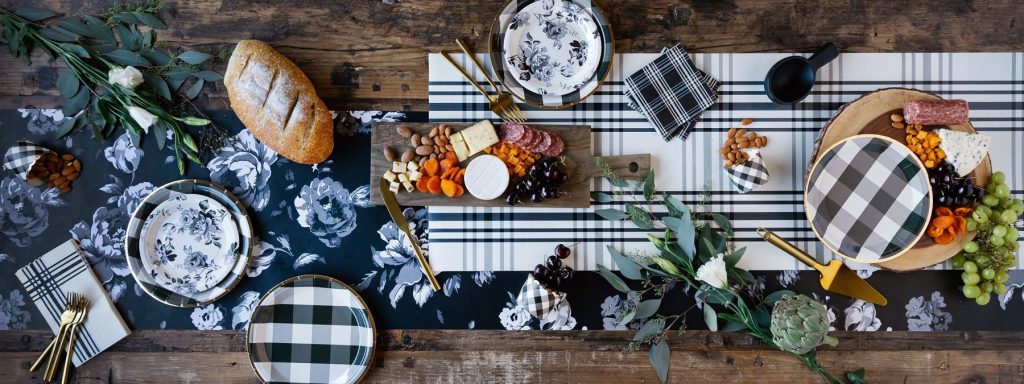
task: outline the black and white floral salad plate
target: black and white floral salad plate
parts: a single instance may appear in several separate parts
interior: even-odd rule
[[[237,225],[226,207],[215,200],[199,194],[179,194],[161,203],[151,212],[143,223],[140,252],[144,267],[159,285],[181,294],[192,294],[210,289],[228,275],[238,256],[239,236]]]
[[[189,179],[172,182],[156,189],[141,202],[129,220],[125,242],[125,252],[130,272],[142,290],[160,302],[177,307],[196,307],[215,301],[230,292],[242,278],[252,253],[252,225],[245,208],[237,198],[221,186],[202,180]],[[156,240],[162,237],[175,237],[173,250],[163,253],[166,263],[160,262],[161,252],[156,247]],[[188,254],[196,253],[202,243],[203,255]],[[162,225],[172,223],[175,229]],[[174,261],[170,260],[170,253],[174,253]],[[180,213],[173,213],[181,207]],[[210,245],[204,244],[209,239]]]
[[[590,13],[574,1],[537,1],[526,5],[516,13],[506,29],[503,44],[504,61],[510,71],[524,88],[532,92],[543,95],[560,96],[580,89],[592,78],[597,69],[602,48],[601,32]]]
[[[613,40],[609,24],[601,11],[589,0],[509,0],[492,24],[489,41],[490,60],[495,74],[506,90],[519,100],[537,108],[548,109],[566,108],[579,103],[596,92],[609,73],[613,57]]]

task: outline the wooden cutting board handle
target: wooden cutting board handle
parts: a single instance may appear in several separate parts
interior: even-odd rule
[[[613,174],[618,177],[624,179],[632,179],[636,180],[645,178],[651,170],[651,154],[635,154],[633,155],[609,156],[600,156],[594,157],[595,162],[588,165],[584,173],[592,177],[599,178],[605,176],[602,171],[596,166],[596,161],[600,160],[608,164]]]

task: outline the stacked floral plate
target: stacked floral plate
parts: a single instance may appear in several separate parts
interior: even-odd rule
[[[613,41],[609,24],[600,10],[589,0],[509,0],[492,24],[489,42],[492,67],[504,87],[517,99],[538,108],[564,108],[577,104],[594,93],[604,80],[610,70],[613,54]]]
[[[240,281],[251,254],[252,238],[252,226],[245,209],[239,200],[224,188],[203,180],[180,180],[160,187],[143,200],[130,219],[126,236],[125,247],[129,269],[143,291],[165,304],[182,307],[195,307],[214,301],[226,294]]]

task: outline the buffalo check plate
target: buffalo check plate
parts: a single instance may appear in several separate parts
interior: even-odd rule
[[[841,255],[862,262],[874,262],[898,256],[913,246],[923,234],[931,213],[931,193],[926,170],[914,154],[904,145],[889,138],[875,135],[857,135],[842,141],[827,150],[813,167],[807,181],[805,202],[807,217],[815,234],[828,248]]]
[[[247,330],[247,346],[250,359],[257,376],[265,382],[282,383],[353,383],[359,381],[368,370],[375,350],[375,328],[371,314],[358,294],[345,284],[335,279],[320,275],[302,275],[285,280],[269,291],[254,310]]]

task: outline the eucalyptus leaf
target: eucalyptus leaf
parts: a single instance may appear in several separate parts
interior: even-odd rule
[[[66,30],[77,34],[83,36],[92,37],[96,38],[96,36],[93,36],[92,30],[83,22],[79,19],[74,17],[68,17],[60,20],[55,24],[61,27]]]
[[[722,332],[735,332],[749,328],[745,324],[738,322],[730,321],[726,321],[724,325],[718,329]]]
[[[88,36],[113,44],[117,43],[115,36],[111,30],[104,22],[93,16],[88,15],[83,17],[84,20],[92,33]]]
[[[651,202],[652,198],[655,191],[655,171],[652,169],[648,174],[645,179],[643,185],[643,193],[646,201]]]
[[[705,302],[703,306],[703,316],[705,323],[710,331],[714,332],[718,332],[718,320],[717,315],[715,310],[709,303]]]
[[[62,43],[58,45],[66,51],[70,52],[80,57],[85,58],[90,58],[89,53],[81,46],[76,44],[68,43]]]
[[[127,66],[141,66],[146,67],[151,66],[151,63],[137,53],[122,49],[117,49],[103,54],[117,64]]]
[[[139,24],[141,23],[134,13],[130,12],[121,12],[114,16],[114,18],[122,22],[130,24]]]
[[[186,134],[182,134],[181,137],[182,141],[186,148],[188,148],[194,151],[198,152],[198,148],[194,140],[191,135]]]
[[[733,232],[733,227],[731,222],[725,215],[715,212],[717,213],[710,213],[711,217],[718,226],[727,232]]]
[[[849,371],[845,372],[845,375],[850,384],[865,384],[865,368],[860,368],[853,371]]]
[[[639,319],[647,318],[654,315],[657,311],[661,305],[662,301],[660,298],[656,298],[642,301],[637,304],[635,317]]]
[[[186,78],[182,78],[178,79],[178,78],[167,77],[167,81],[166,81],[169,87],[172,91],[176,91],[181,87],[184,82]]]
[[[28,6],[17,9],[14,12],[15,14],[31,22],[42,20],[55,16],[56,14],[50,10],[44,9]]]
[[[81,85],[79,80],[70,70],[66,69],[60,72],[56,84],[62,98],[69,99],[77,93]]]
[[[716,288],[705,285],[706,288],[701,292],[703,297],[706,302],[714,304],[724,305],[732,301],[734,297],[733,292],[726,290],[720,290]]]
[[[603,209],[595,210],[595,214],[607,220],[613,221],[617,221],[622,220],[628,217],[626,213],[622,211],[617,209],[610,209]]]
[[[689,208],[680,200],[676,197],[672,195],[665,194],[663,198],[667,206],[673,210],[677,212],[689,212]]]
[[[78,118],[74,118],[72,119],[68,119],[64,121],[59,125],[57,130],[54,134],[54,137],[59,139],[67,135],[72,132]]]
[[[640,267],[638,263],[622,254],[609,245],[607,249],[613,260],[618,267],[620,273],[627,278],[634,280],[641,280],[642,276]]]
[[[615,320],[621,324],[627,324],[635,319],[636,315],[636,310],[635,308],[633,309],[628,311],[624,313],[618,318]]]
[[[663,384],[667,382],[670,356],[670,351],[666,341],[662,340],[652,346],[649,352],[649,360],[652,366],[655,370],[659,380]]]
[[[203,70],[195,73],[194,76],[207,81],[218,81],[223,79],[223,75],[213,71],[209,70]]]
[[[172,95],[170,90],[166,82],[161,79],[158,75],[149,73],[145,73],[144,78],[145,82],[153,88],[156,92],[160,96],[167,100],[172,100]]]
[[[666,323],[665,318],[659,318],[655,319],[652,319],[646,322],[637,332],[633,337],[633,341],[641,342],[655,336],[659,335],[664,330]]]
[[[619,277],[602,265],[597,265],[599,275],[600,274],[614,289],[625,293],[630,291],[630,290],[626,283]]]
[[[79,36],[68,31],[61,29],[57,27],[45,27],[38,30],[38,31],[43,37],[59,42],[74,42],[78,40]]]
[[[742,258],[745,252],[746,247],[741,247],[730,254],[726,255],[723,259],[728,266],[735,266]]]
[[[629,217],[635,226],[641,229],[645,229],[645,230],[653,228],[653,225],[651,219],[651,215],[644,209],[636,205],[630,204],[626,204],[627,212],[627,217]]]
[[[764,298],[764,303],[770,306],[774,306],[774,304],[783,298],[796,295],[795,291],[787,290],[780,290],[771,293]]]
[[[156,49],[147,48],[139,51],[139,54],[146,59],[156,65],[163,66],[169,65],[172,59],[170,56]]]
[[[166,143],[167,133],[167,128],[164,122],[159,122],[152,126],[153,135],[156,141],[157,145],[160,150],[164,149]]]
[[[692,259],[696,253],[696,229],[693,223],[689,218],[689,211],[684,211],[675,227],[668,227],[675,232],[677,243],[688,259]]]
[[[191,100],[197,97],[201,91],[205,83],[204,79],[197,79],[189,88],[186,92],[186,97]]]
[[[149,13],[143,12],[132,12],[139,24],[146,25],[158,29],[166,29],[167,25],[153,15]]]
[[[186,51],[176,57],[182,61],[189,64],[197,65],[202,63],[209,59],[211,55],[202,52],[194,51]]]
[[[132,51],[136,51],[140,48],[142,37],[134,28],[131,28],[124,25],[118,24],[114,28],[120,38],[122,46],[128,50]]]
[[[88,105],[91,95],[89,89],[84,86],[80,86],[76,93],[70,98],[65,99],[62,109],[65,116],[73,116],[84,109]]]

